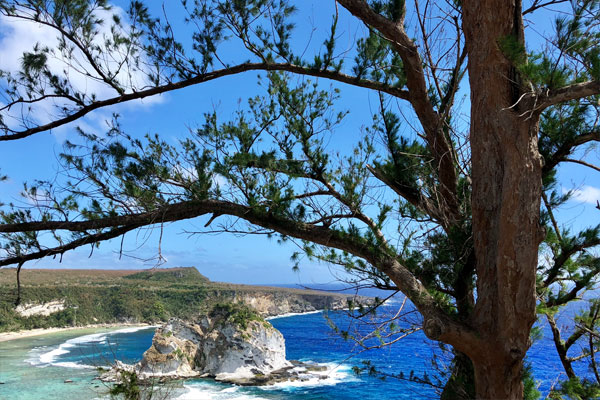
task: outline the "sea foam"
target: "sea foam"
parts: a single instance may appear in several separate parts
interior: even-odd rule
[[[300,388],[336,385],[343,382],[355,381],[359,379],[353,374],[350,366],[334,363],[321,363],[315,365],[324,366],[328,369],[324,371],[311,371],[310,373],[306,372],[306,379],[280,382],[270,385],[262,386],[258,387],[263,390],[278,390],[291,391],[296,388]],[[301,374],[307,369],[303,367],[298,367],[297,369]]]
[[[276,390],[279,391],[289,392],[293,391],[297,388],[302,388],[335,385],[342,382],[354,381],[358,379],[352,374],[350,366],[334,363],[314,364],[327,367],[326,371],[306,373],[306,380],[278,382],[272,385],[254,387],[265,392]],[[231,386],[223,388],[224,384],[213,382],[205,382],[193,381],[185,384],[184,387],[187,391],[175,399],[178,400],[266,400],[265,398],[249,393],[243,393],[248,389],[243,387],[235,386]],[[298,371],[302,372],[307,369],[303,367],[298,367]]]
[[[268,320],[272,320],[275,319],[291,317],[295,316],[313,314],[322,313],[325,311],[323,310],[317,310],[313,311],[304,312],[296,313],[288,313],[275,316],[271,316],[264,319]]]
[[[42,367],[50,365],[69,368],[95,368],[94,366],[73,362],[57,362],[57,357],[70,353],[72,349],[79,345],[89,343],[94,343],[103,344],[107,343],[108,337],[115,334],[132,333],[141,330],[150,328],[156,326],[145,326],[139,327],[126,328],[108,332],[90,334],[77,337],[70,339],[49,351],[47,346],[43,346],[34,348],[29,352],[29,357],[26,361],[32,365]]]
[[[254,395],[243,393],[243,389],[237,386],[231,386],[224,389],[222,384],[218,384],[205,382],[194,382],[190,383],[186,383],[184,387],[187,391],[175,399],[178,400],[232,400],[267,400],[267,399]]]

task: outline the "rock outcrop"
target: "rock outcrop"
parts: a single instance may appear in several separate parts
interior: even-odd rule
[[[156,330],[151,347],[145,352],[141,361],[135,365],[117,363],[112,370],[99,378],[105,381],[119,381],[123,372],[136,374],[141,380],[154,379],[176,379],[198,377],[212,377],[219,381],[243,385],[267,385],[285,381],[325,379],[332,370],[323,366],[285,360],[285,342],[282,334],[263,317],[292,313],[308,312],[320,309],[341,309],[348,305],[348,296],[338,296],[309,294],[309,299],[303,299],[303,295],[282,295],[277,292],[244,292],[236,295],[237,303],[224,303],[215,305],[211,311],[191,321],[185,321],[175,318]],[[371,302],[366,298],[358,298],[359,302]]]
[[[65,309],[65,300],[57,300],[39,304],[22,304],[16,307],[14,311],[23,317],[28,317],[36,315],[47,316]]]
[[[241,384],[267,384],[271,375],[279,380],[287,376],[284,371],[293,369],[293,365],[285,359],[285,342],[281,333],[274,328],[255,311],[245,305],[239,304],[216,305],[208,315],[199,317],[197,321],[186,322],[176,319],[171,320],[155,332],[152,345],[144,354],[142,361],[132,367],[119,364],[115,371],[104,376],[104,380],[114,381],[119,369],[130,372],[135,370],[141,379],[158,378],[212,377],[220,381]]]

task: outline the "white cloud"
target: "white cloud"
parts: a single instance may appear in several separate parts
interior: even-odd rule
[[[226,189],[230,186],[228,181],[227,178],[222,175],[215,173],[212,176],[212,185],[213,187],[217,187],[217,186],[222,190]]]
[[[593,204],[595,205],[597,201],[600,201],[600,189],[592,186],[584,186],[579,189],[575,189],[571,190],[572,195],[571,199],[578,202],[585,203]],[[564,192],[567,192],[568,190],[563,189]]]
[[[31,52],[36,44],[54,49],[53,55],[49,56],[47,64],[52,73],[66,77],[75,89],[88,95],[95,94],[98,99],[103,99],[117,96],[117,92],[101,81],[85,75],[84,71],[88,72],[93,76],[99,77],[80,51],[74,51],[76,61],[68,61],[57,48],[59,43],[58,33],[53,29],[47,26],[0,15],[0,69],[6,71],[14,73],[19,72],[24,52]],[[133,68],[124,67],[120,69],[116,77],[122,87],[127,91],[134,89],[141,89],[149,85],[146,74]],[[96,15],[107,22],[100,26],[94,43],[104,48],[104,38],[111,35],[111,23],[113,14],[119,15],[122,21],[127,20],[124,10],[114,5],[110,11],[97,11]],[[37,104],[31,114],[36,116],[37,123],[48,123],[57,112],[57,107],[65,104],[52,101]],[[121,60],[117,52],[106,52],[103,56],[105,64],[111,71],[116,71]],[[149,106],[165,100],[160,95],[133,102],[137,106]],[[130,27],[124,21],[123,26],[125,33]],[[12,110],[19,116],[21,109]],[[97,117],[90,122],[96,125]],[[64,135],[58,135],[58,139],[64,139]],[[10,124],[10,118],[5,120]]]

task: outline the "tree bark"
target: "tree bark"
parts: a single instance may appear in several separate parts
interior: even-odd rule
[[[472,323],[484,341],[488,343],[488,349],[478,354],[469,353],[474,365],[477,399],[521,399],[523,389],[521,379],[524,356],[530,345],[529,333],[535,320],[535,275],[539,246],[542,236],[539,220],[542,163],[537,144],[539,115],[529,112],[531,104],[522,101],[523,88],[515,67],[500,49],[500,43],[508,37],[522,42],[523,32],[520,1],[493,0],[483,1],[468,0],[463,2],[463,26],[468,54],[468,67],[471,95],[471,129],[473,234],[476,260],[477,282],[477,302]]]
[[[514,400],[523,398],[523,391],[522,374],[523,370],[522,363],[522,359],[517,362],[511,359],[507,359],[499,354],[495,357],[486,357],[486,360],[474,363],[476,387],[476,395],[477,399],[485,399],[494,400],[507,399]],[[513,368],[509,369],[505,368],[507,362],[513,364]]]

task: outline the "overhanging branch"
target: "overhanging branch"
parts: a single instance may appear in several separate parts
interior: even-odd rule
[[[387,254],[361,237],[352,235],[324,226],[316,226],[242,205],[218,200],[201,200],[168,205],[151,212],[111,217],[85,221],[40,221],[0,225],[0,232],[9,232],[63,230],[84,232],[91,229],[115,227],[109,231],[85,236],[66,245],[19,257],[8,258],[0,261],[0,267],[33,259],[38,259],[48,255],[61,254],[68,250],[88,244],[110,239],[143,226],[197,217],[209,213],[234,216],[252,224],[298,239],[311,241],[316,244],[344,251],[366,260],[389,277],[404,294],[409,298],[424,317],[424,329],[429,337],[449,343],[466,352],[480,348],[481,342],[469,327],[455,320],[442,309],[424,286],[413,273],[398,261],[394,255]]]
[[[284,71],[298,74],[324,78],[356,86],[379,91],[389,94],[398,98],[407,100],[409,96],[408,92],[373,80],[361,79],[332,70],[314,69],[286,63],[244,63],[235,66],[197,75],[189,79],[163,85],[144,90],[126,94],[104,100],[93,102],[49,123],[33,127],[20,131],[5,130],[9,133],[0,136],[0,141],[5,141],[21,139],[35,134],[53,129],[74,121],[97,109],[134,100],[140,99],[176,90],[228,76],[236,75],[244,72],[260,70],[265,71]]]
[[[549,107],[556,104],[600,94],[600,81],[590,81],[586,82],[578,83],[553,90],[542,96],[538,99],[539,105],[535,109],[536,112],[540,112]]]

